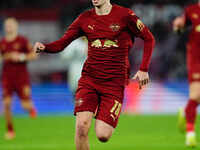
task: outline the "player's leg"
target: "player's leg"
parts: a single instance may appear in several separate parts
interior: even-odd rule
[[[96,110],[98,105],[98,95],[96,91],[94,86],[91,84],[89,79],[85,78],[82,77],[79,81],[79,83],[78,88],[76,93],[75,108],[74,113],[76,116],[76,132],[75,136],[76,150],[89,150],[88,132],[89,132],[90,127],[92,118],[95,113]]]
[[[109,140],[113,133],[118,123],[118,121],[121,111],[123,96],[124,88],[122,87],[115,87],[109,86],[111,87],[105,87],[101,89],[102,94],[100,98],[101,98],[101,101],[99,106],[98,109],[96,117],[95,129],[97,138],[102,142],[106,142]]]
[[[185,109],[186,125],[186,144],[189,146],[194,146],[196,145],[195,132],[195,124],[197,113],[197,108],[200,102],[200,82],[196,81],[191,83],[190,82],[189,93],[189,100],[187,104]]]
[[[5,134],[5,138],[9,140],[13,139],[15,137],[15,133],[12,119],[12,113],[11,109],[12,99],[12,91],[11,86],[9,89],[9,87],[4,85],[4,82],[3,84],[3,101],[4,111],[5,121],[6,119],[7,133]]]
[[[99,120],[97,119],[95,123],[95,129],[96,135],[99,140],[99,141],[103,142],[107,142],[110,138],[112,135],[114,131],[114,127],[107,123],[101,120]]]
[[[22,85],[18,86],[17,91],[17,93],[21,101],[22,107],[27,111],[28,111],[31,118],[36,118],[37,114],[37,112],[33,104],[31,97],[31,89],[29,84],[20,84]]]
[[[75,138],[76,150],[89,150],[89,142],[88,135],[91,124],[92,119],[93,115],[93,113],[91,112],[79,112],[77,113],[76,114],[76,129]]]

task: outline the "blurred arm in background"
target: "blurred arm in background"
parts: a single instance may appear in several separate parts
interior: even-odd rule
[[[173,30],[176,31],[181,31],[182,32],[185,26],[191,24],[190,19],[189,21],[188,16],[187,9],[185,9],[184,14],[182,16],[178,16],[173,22]]]

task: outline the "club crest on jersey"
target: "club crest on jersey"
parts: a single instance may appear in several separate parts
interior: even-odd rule
[[[199,18],[198,14],[194,13],[192,14],[192,18],[197,19]]]
[[[145,26],[144,25],[141,20],[138,19],[136,25],[137,23],[137,27],[141,32],[143,30]]]
[[[111,28],[113,32],[115,32],[119,31],[120,27],[120,25],[118,24],[114,24],[110,25],[110,27]]]

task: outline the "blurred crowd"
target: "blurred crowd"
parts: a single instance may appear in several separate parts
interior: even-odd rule
[[[150,69],[152,78],[155,80],[165,81],[178,80],[185,80],[187,75],[186,73],[185,46],[187,39],[187,33],[180,35],[177,34],[172,31],[172,22],[175,17],[181,15],[186,5],[195,2],[195,0],[177,0],[179,1],[170,0],[112,0],[112,2],[131,8],[151,30],[155,36],[156,40],[156,46],[152,61],[152,64]],[[3,36],[2,29],[3,31],[2,22],[5,17],[12,15],[20,20],[21,29],[20,32],[30,38],[33,43],[39,40],[47,42],[55,40],[61,36],[71,22],[83,11],[92,7],[90,0],[44,0],[40,1],[32,0],[0,0],[0,36]],[[32,79],[36,82],[44,82],[49,81],[62,82],[68,79],[67,77],[71,76],[69,71],[71,61],[67,61],[68,57],[64,58],[68,55],[67,51],[66,54],[62,53],[55,56],[47,55],[40,57],[45,57],[45,59],[40,59],[30,65],[33,78]],[[130,58],[133,74],[139,67],[142,55],[142,49],[143,43],[140,39],[136,39],[135,46],[130,53]],[[77,55],[72,54],[70,60],[76,59]],[[23,16],[16,12],[12,10],[22,11]],[[37,21],[37,12],[42,12],[39,17]],[[52,18],[48,20],[48,14],[51,14]],[[24,15],[25,12],[28,15]],[[80,59],[82,62],[84,59]],[[72,48],[69,49],[73,51]]]

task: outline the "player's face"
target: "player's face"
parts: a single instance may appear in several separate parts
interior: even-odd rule
[[[4,26],[5,33],[9,33],[7,34],[12,33],[16,33],[18,29],[18,25],[16,21],[11,19],[9,19],[5,21]]]
[[[92,0],[92,2],[95,7],[99,7],[105,4],[108,0]]]

